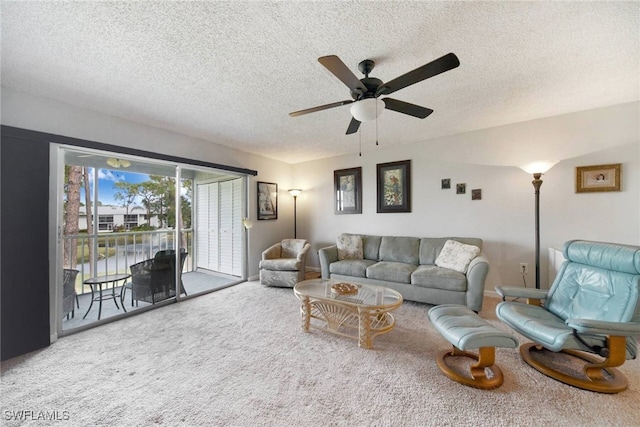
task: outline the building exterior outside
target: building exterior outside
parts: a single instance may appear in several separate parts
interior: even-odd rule
[[[109,232],[124,226],[124,230],[130,230],[134,228],[148,223],[154,227],[160,227],[160,222],[157,215],[151,215],[149,223],[147,220],[147,210],[141,207],[136,207],[130,208],[128,213],[125,207],[111,206],[98,206],[98,232]],[[86,208],[82,206],[79,213],[79,230],[87,230],[87,221]]]

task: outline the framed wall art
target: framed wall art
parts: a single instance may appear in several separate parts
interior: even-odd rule
[[[600,165],[576,167],[576,193],[591,192],[621,191],[621,164],[608,164],[606,165]]]
[[[377,164],[377,212],[382,213],[405,212],[411,212],[411,160],[400,161],[387,163]]]
[[[276,220],[278,215],[277,204],[277,195],[278,191],[276,183],[261,182],[257,182],[257,198],[258,196],[257,204],[258,210],[257,220]]]
[[[460,183],[456,184],[456,194],[465,194],[466,192],[466,183]]]
[[[347,169],[335,170],[334,174],[335,214],[362,214],[362,180],[361,167]]]

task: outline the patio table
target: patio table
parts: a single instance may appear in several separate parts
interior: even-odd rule
[[[131,277],[131,274],[110,274],[87,279],[82,283],[89,285],[91,290],[91,302],[89,307],[83,318],[84,319],[89,313],[93,305],[94,301],[98,301],[99,305],[98,320],[100,320],[103,300],[113,299],[115,304],[118,309],[120,308],[117,303],[117,297],[115,293],[115,290],[117,282],[124,280],[123,287],[126,283],[126,280]],[[106,285],[105,290],[109,291],[109,283],[111,283],[111,293],[103,294],[102,284]],[[97,291],[97,296],[95,295]]]

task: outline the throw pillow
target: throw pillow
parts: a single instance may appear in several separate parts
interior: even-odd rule
[[[447,240],[435,262],[436,266],[451,269],[465,274],[472,259],[476,257],[480,252],[480,248],[476,246],[464,244],[454,240]]]
[[[341,234],[337,239],[338,260],[353,259],[363,259],[363,244],[361,236],[357,235],[346,234]]]

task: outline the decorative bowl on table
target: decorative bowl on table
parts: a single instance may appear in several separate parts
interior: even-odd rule
[[[336,283],[331,286],[331,292],[338,295],[356,295],[359,289],[356,285],[349,283],[342,282],[340,283]]]

